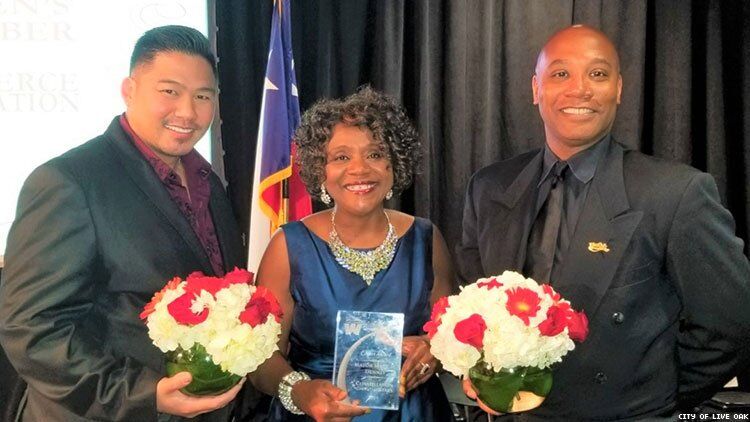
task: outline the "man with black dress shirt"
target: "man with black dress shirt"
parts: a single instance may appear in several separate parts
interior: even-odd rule
[[[540,52],[532,82],[533,97],[545,125],[546,147],[480,169],[469,182],[464,210],[462,239],[456,250],[461,277],[465,283],[513,269],[541,282],[549,282],[577,309],[583,309],[589,320],[589,337],[556,366],[552,390],[541,407],[516,417],[526,420],[547,419],[577,420],[588,419],[612,420],[667,417],[678,409],[698,404],[718,390],[747,363],[750,352],[750,265],[743,253],[743,242],[734,235],[734,220],[721,204],[713,177],[688,166],[664,161],[627,149],[610,135],[623,85],[616,48],[602,32],[578,24],[555,33]],[[468,395],[474,395],[469,382],[464,383]]]

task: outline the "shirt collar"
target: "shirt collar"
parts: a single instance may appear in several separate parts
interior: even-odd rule
[[[594,176],[599,160],[609,148],[611,141],[611,135],[607,134],[600,140],[590,147],[572,156],[566,161],[573,175],[580,181],[585,184],[589,182]],[[537,186],[541,185],[548,177],[555,163],[560,160],[545,143],[543,162],[542,175]]]
[[[119,122],[123,129],[128,135],[134,145],[142,155],[152,166],[156,172],[160,180],[165,181],[169,179],[177,180],[180,177],[167,164],[156,155],[134,131],[127,120],[126,114],[124,112],[120,117]],[[193,148],[189,153],[180,158],[185,169],[186,174],[198,174],[203,180],[207,179],[211,172],[211,165],[198,153]]]

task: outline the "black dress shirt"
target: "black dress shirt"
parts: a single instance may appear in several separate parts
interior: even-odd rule
[[[607,152],[611,143],[611,137],[608,133],[605,137],[590,147],[574,155],[566,161],[569,167],[564,183],[564,197],[560,230],[556,247],[553,269],[559,264],[568,248],[571,239],[575,231],[582,208],[584,204],[593,178],[600,160]],[[549,191],[546,185],[552,183],[553,176],[551,171],[555,163],[560,160],[550,149],[547,145],[545,145],[541,176],[537,185],[537,197],[534,212],[531,221],[535,220],[546,199],[544,193]]]

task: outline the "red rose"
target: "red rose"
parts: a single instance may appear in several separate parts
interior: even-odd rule
[[[423,329],[427,334],[430,339],[436,334],[437,330],[441,323],[441,317],[446,311],[449,306],[448,297],[446,296],[440,298],[433,306],[430,320],[423,325]]]
[[[542,288],[544,292],[545,293],[555,302],[559,301],[561,298],[560,294],[555,291],[550,284],[542,284]]]
[[[454,332],[455,338],[460,342],[471,345],[480,350],[483,346],[483,337],[487,326],[481,315],[477,314],[474,314],[469,317],[459,322],[455,325]]]
[[[489,290],[493,289],[494,288],[499,288],[503,286],[503,284],[499,282],[498,282],[496,278],[493,278],[489,280],[491,281],[477,283],[478,287],[485,287]]]
[[[270,308],[270,313],[274,315],[275,319],[279,322],[283,316],[283,312],[280,305],[278,301],[271,291],[264,287],[258,286],[253,294],[253,296],[261,297],[265,299],[269,302]]]
[[[206,320],[209,311],[206,307],[199,313],[195,313],[191,310],[191,306],[195,297],[195,293],[185,293],[167,305],[168,312],[179,324],[186,325],[196,325]]]
[[[449,306],[448,296],[444,296],[437,300],[434,305],[432,310],[431,317],[432,320],[439,320],[440,318],[446,311]]]
[[[554,336],[562,332],[566,328],[568,319],[568,313],[564,306],[552,305],[547,312],[547,318],[543,322],[539,324],[538,328],[541,334],[545,336]]]
[[[575,341],[581,342],[585,340],[588,334],[588,320],[586,316],[583,312],[571,312],[568,317],[568,330],[570,338]]]
[[[258,286],[248,302],[244,311],[240,313],[239,318],[242,322],[254,327],[265,322],[269,314],[273,315],[278,323],[280,321],[283,313],[279,304],[275,297],[266,289]]]
[[[220,290],[227,286],[228,283],[224,280],[216,277],[211,277],[194,273],[186,279],[187,282],[185,288],[185,293],[194,293],[195,295],[199,295],[201,291],[205,291],[213,295],[214,295]]]
[[[234,270],[226,274],[224,278],[229,285],[234,284],[248,284],[252,285],[253,283],[254,274],[244,269],[240,269],[235,266]]]
[[[159,291],[155,293],[150,302],[144,306],[144,310],[139,316],[140,318],[145,320],[150,314],[154,312],[156,304],[160,302],[167,291],[176,288],[182,280],[178,277],[174,277],[173,279],[169,281],[165,287]]]
[[[191,273],[190,273],[187,278],[186,280],[189,280],[193,278],[201,277],[205,277],[205,274],[201,271],[195,271]]]
[[[424,324],[422,328],[426,333],[429,339],[432,339],[433,337],[437,332],[438,328],[440,324],[440,321],[434,322],[436,321],[429,320]]]

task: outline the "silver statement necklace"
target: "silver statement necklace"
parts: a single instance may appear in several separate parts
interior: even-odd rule
[[[331,250],[337,262],[346,269],[362,277],[366,284],[370,286],[376,274],[387,267],[393,259],[395,252],[395,248],[398,238],[394,227],[391,223],[388,214],[384,211],[388,225],[388,231],[384,240],[380,245],[373,249],[364,251],[351,248],[344,244],[338,235],[335,224],[335,216],[336,210],[334,208],[331,214],[331,230],[329,234],[330,239],[328,243]]]

